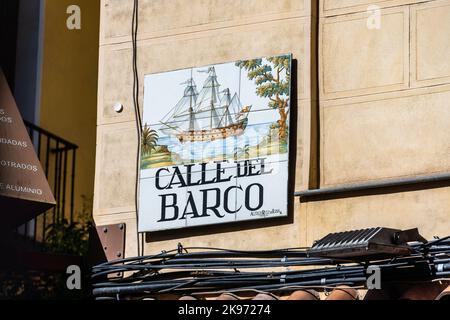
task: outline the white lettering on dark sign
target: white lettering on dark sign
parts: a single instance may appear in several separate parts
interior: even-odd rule
[[[14,139],[4,138],[0,138],[0,144],[2,144],[6,145],[19,147],[26,148],[28,147],[28,143],[26,141],[22,141]]]
[[[2,183],[0,181],[0,190],[5,190],[18,193],[24,193],[38,195],[43,195],[43,191],[41,189],[32,187],[15,185]]]
[[[18,163],[13,161],[5,160],[0,160],[0,166],[4,167],[17,169],[29,171],[33,172],[37,172],[38,171],[38,167],[39,166],[30,164],[22,163]]]

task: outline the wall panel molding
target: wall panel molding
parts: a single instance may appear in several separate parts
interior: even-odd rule
[[[450,133],[450,110],[446,102],[450,99],[450,85],[418,89],[395,93],[329,101],[321,105],[321,186],[325,188],[366,182],[381,181],[394,178],[413,177],[419,175],[426,175],[450,171],[450,143],[448,137]]]
[[[442,84],[450,82],[450,37],[449,33],[450,27],[450,0],[440,0],[411,6],[411,83],[413,87],[429,86]]]
[[[382,28],[372,30],[367,27],[367,14],[361,13],[321,19],[319,64],[321,100],[325,100],[393,91],[403,90],[409,88],[409,7],[402,7],[382,10]]]
[[[189,0],[190,11],[197,14],[189,16],[183,8],[187,0],[140,0],[140,31],[137,40],[143,40],[189,33],[201,32],[273,21],[304,17],[309,17],[311,13],[311,0],[279,0],[275,2],[271,0]],[[101,31],[100,41],[101,45],[127,42],[131,42],[131,33],[132,1],[116,0],[102,0]]]
[[[347,14],[354,13],[362,12],[366,12],[370,6],[375,5],[382,9],[387,8],[395,7],[412,4],[434,1],[435,0],[318,0],[320,3],[320,17],[328,17]]]

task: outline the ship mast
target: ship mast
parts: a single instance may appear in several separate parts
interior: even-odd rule
[[[210,118],[210,128],[216,128],[220,126],[220,125],[217,121],[218,116],[216,111],[215,109],[215,105],[217,102],[218,98],[216,94],[216,89],[217,91],[218,87],[216,88],[217,77],[215,72],[215,68],[211,67],[209,70],[210,77],[211,83],[211,98],[210,105],[211,109]],[[215,119],[215,126],[213,123]]]
[[[225,126],[234,125],[233,120],[230,112],[231,102],[231,98],[230,89],[228,88],[223,91],[224,94],[223,97],[224,104],[223,102],[222,107],[225,110],[221,120],[219,126]]]
[[[202,88],[196,100],[196,106],[194,109],[197,121],[200,121],[202,129],[206,131],[226,128],[237,123],[233,117],[237,117],[241,109],[240,101],[236,93],[232,99],[230,88],[228,88],[219,93],[220,84],[217,79],[216,71],[214,67],[211,67],[207,70],[197,72],[204,73],[208,73],[208,76],[204,83]]]
[[[214,67],[210,67],[208,70],[197,71],[201,73],[207,73],[208,75],[200,92],[198,92],[191,70],[191,78],[181,85],[186,85],[183,96],[175,106],[160,122],[164,126],[160,129],[163,133],[172,136],[176,136],[181,143],[200,141],[212,141],[217,138],[219,130],[221,132],[220,137],[224,139],[229,136],[242,135],[248,122],[248,114],[251,107],[247,107],[243,110],[238,94],[231,95],[231,91],[228,87],[220,93],[219,89],[221,86],[218,81],[216,71]]]
[[[197,121],[196,114],[194,108],[196,104],[197,100],[198,93],[196,89],[196,85],[193,78],[192,78],[181,84],[186,86],[183,96],[177,104],[160,122],[164,127],[163,132],[167,134],[171,134],[171,132],[182,132],[186,130],[193,131],[197,130]],[[187,124],[184,127],[183,124]]]
[[[190,97],[190,104],[188,112],[189,112],[189,123],[190,123],[189,127],[189,131],[194,131],[195,129],[195,123],[196,119],[195,118],[193,98],[193,94],[191,94]],[[193,88],[194,88],[193,78],[191,76],[190,83],[190,87]]]

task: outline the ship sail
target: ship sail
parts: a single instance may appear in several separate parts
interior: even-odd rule
[[[189,142],[206,141],[213,141],[219,139],[225,139],[230,136],[237,136],[243,134],[248,123],[248,117],[251,107],[247,107],[243,108],[238,94],[231,95],[230,89],[220,90],[221,85],[218,81],[216,71],[214,67],[210,67],[207,71],[198,71],[209,73],[199,93],[193,78],[184,83],[186,86],[183,96],[175,106],[161,121],[162,126],[161,131],[168,135],[177,137],[181,143]]]
[[[223,95],[221,99],[221,110],[223,110],[220,123],[219,126],[222,127],[226,127],[234,124],[233,118],[232,117],[232,113],[235,114],[235,113],[232,108],[232,103],[231,94],[229,89],[225,89],[223,93]]]
[[[231,109],[233,113],[236,114],[236,119],[238,120],[243,116],[247,116],[248,114],[247,112],[243,112],[242,105],[239,97],[236,92],[236,94],[233,97],[230,104],[230,111]]]
[[[220,127],[221,114],[220,97],[219,91],[220,87],[219,81],[218,83],[216,72],[214,67],[210,67],[208,70],[208,77],[205,82],[201,91],[198,96],[197,102],[197,106],[195,112],[200,120],[200,125],[201,129],[205,130],[209,130]]]
[[[176,105],[161,121],[163,125],[162,131],[167,134],[177,131],[181,132],[187,130],[198,130],[199,127],[194,109],[197,103],[198,94],[197,87],[193,79],[191,78],[186,82],[182,84],[187,86],[185,89],[184,94],[180,101]]]

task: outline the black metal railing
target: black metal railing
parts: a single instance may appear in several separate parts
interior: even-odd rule
[[[46,239],[46,233],[49,226],[65,220],[72,224],[74,220],[75,209],[74,198],[76,159],[76,154],[78,146],[56,135],[29,122],[25,121],[25,124],[53,193],[56,201],[56,206],[47,212],[42,214],[20,228],[19,233],[27,237],[35,242],[44,244]]]

